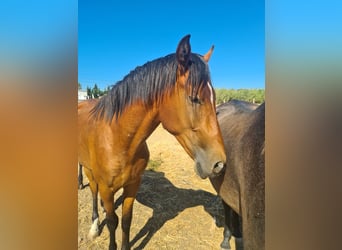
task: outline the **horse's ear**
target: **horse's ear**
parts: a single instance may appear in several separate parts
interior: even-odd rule
[[[214,49],[214,45],[212,45],[210,49],[203,57],[204,61],[208,62],[211,56]]]
[[[178,45],[176,52],[176,55],[178,63],[182,66],[183,70],[186,71],[189,64],[189,60],[191,52],[191,48],[189,40],[190,39],[190,35],[186,35],[186,36],[182,38]]]

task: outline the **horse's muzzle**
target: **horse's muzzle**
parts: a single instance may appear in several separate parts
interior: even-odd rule
[[[198,161],[195,165],[195,170],[199,176],[203,179],[204,179],[208,177],[212,178],[220,175],[224,172],[225,164],[222,162],[217,162],[211,170],[212,171],[208,172],[204,170],[199,162]]]

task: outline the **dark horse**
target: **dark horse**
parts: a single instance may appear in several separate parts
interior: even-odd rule
[[[97,195],[99,191],[106,213],[106,222],[110,235],[109,249],[116,249],[115,233],[118,223],[118,219],[114,207],[114,194],[123,187],[122,218],[122,249],[129,249],[129,234],[132,217],[133,204],[140,184],[142,174],[148,162],[149,156],[146,140],[161,122],[166,130],[176,137],[178,141],[195,162],[195,169],[201,178],[212,177],[220,174],[224,168],[226,157],[221,133],[217,122],[215,102],[215,94],[211,83],[208,62],[212,53],[213,47],[203,56],[192,53],[189,41],[190,35],[186,35],[179,43],[175,53],[152,61],[132,71],[112,88],[107,95],[99,99],[81,102],[78,106],[78,161],[84,167],[84,171],[88,178],[93,198],[93,205],[92,226],[89,234],[91,238],[98,236],[98,228]]]
[[[214,187],[223,200],[223,204],[225,211],[225,220],[224,239],[220,246],[224,249],[230,249],[229,240],[232,234],[236,239],[236,243],[237,249],[260,250],[265,248],[264,236],[265,228],[265,209],[264,205],[265,195],[265,167],[264,163],[265,151],[265,103],[259,106],[246,102],[233,100],[217,107],[217,116],[223,137],[227,156],[227,170],[224,175],[216,177],[210,179]]]

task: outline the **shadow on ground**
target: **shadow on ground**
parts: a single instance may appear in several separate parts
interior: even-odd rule
[[[164,172],[157,172],[146,170],[143,176],[141,185],[138,193],[136,199],[138,202],[152,209],[153,209],[153,214],[146,223],[130,242],[131,247],[135,249],[143,249],[157,231],[168,221],[176,217],[179,213],[188,208],[199,206],[203,206],[206,212],[215,220],[218,227],[223,227],[224,218],[222,205],[219,197],[211,193],[202,190],[198,190],[178,188],[171,183],[165,176]],[[122,202],[122,197],[119,197],[115,204],[117,208]],[[141,239],[143,239],[139,245],[134,247],[134,245]]]

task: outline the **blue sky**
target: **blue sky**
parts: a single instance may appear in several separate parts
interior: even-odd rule
[[[152,60],[175,52],[179,40],[187,34],[191,34],[190,42],[194,53],[205,54],[213,43],[216,47],[209,63],[212,81],[215,88],[264,88],[265,84],[265,8],[264,1],[241,1],[237,0],[221,1],[135,1],[131,0],[121,1],[89,1],[83,0],[78,3],[78,71],[79,81],[84,89],[88,86],[92,87],[96,83],[102,89],[119,81],[134,68]]]

